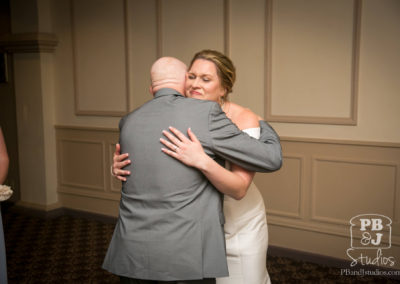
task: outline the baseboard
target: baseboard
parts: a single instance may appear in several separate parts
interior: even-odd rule
[[[17,201],[15,204],[16,206],[33,209],[41,211],[49,212],[54,210],[62,208],[62,204],[58,202],[57,202],[50,204],[41,204],[33,203],[22,201]]]
[[[2,202],[2,210],[6,211],[7,210],[18,212],[29,215],[47,219],[53,219],[62,216],[70,216],[84,218],[101,222],[114,224],[118,221],[116,217],[83,211],[62,207],[56,207],[52,209],[48,207],[40,206],[33,206],[30,204],[23,202],[15,202],[17,203],[9,202]]]
[[[70,216],[79,217],[97,221],[104,223],[115,224],[117,223],[118,218],[112,216],[95,213],[84,211],[73,209],[67,208],[63,208],[64,214]]]

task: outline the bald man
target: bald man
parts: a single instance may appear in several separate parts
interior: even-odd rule
[[[271,156],[278,156],[270,152],[280,150],[279,139],[274,131],[264,130],[269,126],[260,123],[262,131],[260,140],[255,140],[239,130],[226,116],[218,104],[214,102],[187,98],[183,97],[186,74],[186,65],[173,57],[163,57],[156,61],[151,68],[151,92],[155,95],[153,99],[124,117],[119,121],[121,153],[131,153],[133,162],[125,168],[131,172],[122,186],[119,216],[117,224],[104,261],[103,268],[121,277],[121,283],[215,283],[215,277],[228,277],[223,226],[222,196],[205,177],[201,172],[185,165],[161,152],[163,146],[160,142],[161,133],[172,125],[183,132],[190,127],[201,142],[207,154],[223,165],[223,158],[251,171],[271,171]]]

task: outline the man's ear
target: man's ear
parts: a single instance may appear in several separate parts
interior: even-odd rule
[[[151,95],[154,95],[152,86],[150,84],[149,89],[149,91]]]

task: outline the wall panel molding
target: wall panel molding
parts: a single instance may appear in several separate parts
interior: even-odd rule
[[[352,28],[353,34],[352,38],[351,63],[349,63],[351,66],[350,78],[348,78],[350,86],[349,95],[348,99],[350,100],[348,112],[349,110],[350,116],[341,116],[302,115],[295,115],[288,113],[274,113],[273,109],[274,103],[272,89],[274,83],[272,79],[273,73],[272,63],[274,59],[273,52],[273,18],[276,16],[273,12],[275,1],[271,0],[266,0],[266,21],[265,52],[265,68],[266,72],[265,85],[265,113],[268,121],[279,122],[298,123],[321,124],[348,125],[357,125],[358,91],[358,76],[360,35],[361,19],[361,0],[353,0],[353,11],[354,9]],[[308,94],[306,94],[304,99],[309,101]],[[307,86],[307,89],[313,89],[313,86]],[[325,107],[329,109],[329,105]],[[289,101],[284,103],[290,103]]]
[[[120,199],[121,184],[111,176],[110,168],[112,164],[112,155],[115,148],[115,144],[118,140],[118,130],[105,128],[91,127],[67,126],[56,126],[57,153],[58,175],[59,176],[58,189],[59,193],[76,196],[75,198],[83,197],[87,198],[109,200],[115,201]],[[69,177],[64,174],[69,172]],[[74,181],[74,176],[78,179]],[[72,146],[67,148],[64,146]]]
[[[113,27],[105,24],[103,28],[99,28],[99,22],[90,23],[92,19],[88,19],[83,16],[79,18],[77,8],[78,3],[82,5],[89,5],[85,2],[76,2],[76,0],[70,0],[71,14],[71,27],[74,89],[75,105],[75,114],[80,115],[103,116],[123,116],[130,110],[130,74],[129,61],[130,57],[129,34],[127,0],[119,0],[121,9],[122,26],[115,28],[122,31],[122,39],[118,39],[118,34],[111,30]],[[115,99],[112,104],[101,105],[102,100],[101,97],[107,97],[113,95]],[[96,81],[88,82],[87,72],[91,72],[90,79],[96,78]],[[80,40],[91,46],[79,47]],[[117,2],[109,2],[110,7],[118,7]],[[98,3],[91,7],[106,9]],[[117,66],[119,64],[121,68],[113,69],[109,69]],[[79,26],[77,22],[78,18],[81,21]],[[88,40],[89,34],[92,40]],[[92,41],[99,43],[95,45]],[[123,57],[118,59],[118,55]],[[101,104],[96,107],[96,103]],[[83,33],[81,37],[79,33]],[[87,12],[83,10],[82,13]]]
[[[333,236],[342,237],[350,239],[350,223],[340,225],[331,223],[319,222],[310,222],[302,220],[298,220],[290,219],[269,215],[267,217],[269,226],[277,226],[287,228],[298,229],[304,231],[314,232],[320,234],[324,234]],[[392,245],[400,245],[400,235],[395,235],[392,230]],[[353,236],[357,239],[361,239],[357,236]],[[350,240],[349,245],[350,247]]]
[[[383,212],[364,212],[364,208],[380,209],[383,205],[363,206],[367,204],[374,204],[377,195],[384,197],[383,202],[389,201],[388,206],[390,211],[386,215],[392,218],[392,243],[400,246],[400,226],[399,217],[400,192],[398,180],[400,179],[400,144],[363,141],[349,141],[325,139],[282,137],[281,140],[284,157],[284,168],[286,161],[288,168],[280,172],[256,175],[255,182],[262,194],[265,201],[269,224],[282,227],[295,229],[333,236],[349,238],[350,218],[358,214],[377,213]],[[65,171],[65,167],[71,167],[71,163],[67,164],[60,154],[61,142],[65,140],[80,141],[96,147],[101,144],[103,151],[98,160],[103,160],[100,175],[105,186],[102,190],[89,188],[85,185],[72,183],[68,180],[59,183],[58,193],[66,203],[63,206],[79,209],[71,200],[81,200],[83,205],[94,200],[89,207],[100,202],[112,202],[117,207],[120,196],[120,183],[111,177],[110,169],[112,162],[112,154],[119,135],[118,129],[113,128],[89,127],[65,125],[57,125],[56,131],[58,162],[59,171]],[[361,196],[354,209],[352,203],[343,202],[344,194],[339,191],[329,190],[333,186],[327,178],[343,181],[347,187],[351,186],[351,191],[363,193],[364,183],[358,183],[358,176],[365,170],[367,177],[367,187],[370,180],[377,182],[383,187],[375,190],[375,186],[366,190],[368,194]],[[356,176],[350,182],[345,178],[330,173],[330,169],[339,169],[346,165],[350,165],[348,176]],[[318,189],[318,178],[323,181],[322,185],[327,187],[322,190]],[[81,161],[83,155],[76,152],[76,160]],[[328,195],[323,198],[316,197],[315,193]],[[104,213],[108,210],[117,212],[117,208],[107,208]],[[64,177],[59,173],[60,182]],[[346,212],[353,215],[347,218]],[[322,215],[318,208],[323,208]],[[97,213],[102,209],[96,207]]]
[[[57,141],[58,147],[59,169],[59,178],[60,176],[59,184],[62,188],[64,186],[77,188],[88,189],[98,191],[104,191],[105,187],[104,174],[102,170],[104,167],[104,148],[105,146],[103,142],[96,141],[92,140],[70,139],[60,139]],[[66,149],[68,144],[75,144],[80,146],[75,148],[75,150],[86,146],[86,148],[91,149],[97,148],[100,146],[99,152],[100,156],[97,160],[85,161],[85,156],[82,157],[83,159],[82,163],[91,163],[95,164],[98,163],[100,164],[101,172],[97,173],[101,176],[101,180],[100,184],[87,183],[75,181],[69,176],[70,180],[65,176],[73,174],[77,176],[81,175],[85,177],[84,180],[88,181],[87,175],[82,175],[85,171],[82,172],[79,168],[81,164],[79,160],[80,156],[80,153],[70,152],[69,154]],[[70,164],[71,161],[66,160],[71,158],[75,158],[75,163]],[[88,167],[86,172],[88,173],[91,171],[91,167]],[[98,181],[100,179],[97,178],[94,180]],[[73,157],[74,153],[77,156]]]
[[[162,44],[163,40],[162,35],[162,6],[163,0],[156,0],[156,7],[157,31],[157,58],[163,57],[162,56],[162,52],[163,48]]]
[[[281,141],[292,142],[300,142],[318,144],[344,145],[353,146],[367,146],[383,148],[400,148],[400,143],[385,142],[377,141],[371,141],[349,140],[334,139],[320,138],[313,138],[299,137],[295,137],[281,136],[280,139]]]
[[[269,206],[267,206],[267,213],[272,216],[285,217],[291,218],[298,219],[304,218],[303,214],[304,210],[305,180],[304,172],[305,164],[305,155],[291,154],[285,153],[283,161],[284,165],[289,160],[297,160],[299,163],[296,173],[291,174],[298,176],[298,180],[296,183],[296,190],[293,191],[297,193],[297,200],[296,204],[291,212],[278,209],[269,209]],[[256,182],[259,181],[259,183],[267,184],[273,187],[276,186],[276,182],[271,182],[271,173],[266,175],[258,176],[255,179]],[[278,172],[272,174],[273,175],[279,175],[282,173],[278,171]],[[263,195],[269,196],[267,194],[263,194],[262,188],[259,188]],[[288,180],[287,176],[283,179]],[[266,201],[269,199],[265,197]],[[289,193],[286,192],[285,195]],[[281,205],[277,207],[282,207]]]
[[[396,197],[399,192],[397,177],[399,174],[399,163],[386,161],[377,161],[361,159],[350,159],[342,157],[341,158],[325,156],[313,155],[312,158],[312,177],[311,194],[311,220],[316,221],[341,225],[346,225],[350,222],[348,218],[344,219],[334,217],[338,213],[332,211],[331,217],[318,215],[317,210],[318,204],[324,204],[317,197],[317,195],[321,189],[317,185],[318,179],[336,179],[338,184],[344,183],[344,186],[351,181],[342,182],[343,176],[330,177],[325,175],[321,177],[319,170],[318,163],[330,164],[332,170],[343,168],[344,166],[349,165],[353,168],[352,175],[364,177],[364,179],[360,178],[355,187],[350,190],[355,191],[359,191],[360,193],[359,199],[363,200],[370,198],[369,202],[375,202],[377,198],[386,194],[387,200],[392,202],[388,204],[381,204],[373,203],[377,206],[369,212],[363,212],[363,214],[369,213],[374,214],[386,210],[387,206],[393,207],[390,214],[386,214],[395,222],[396,210]],[[382,171],[383,167],[390,171],[393,171],[393,179],[391,182],[391,191],[393,192],[382,191],[382,188],[376,188],[377,196],[373,197],[363,196],[365,190],[366,181],[369,177],[371,184],[376,179],[382,178],[383,174]],[[376,177],[370,176],[365,172],[361,174],[356,172],[356,168],[361,168],[366,166],[371,168],[376,168],[370,172],[377,173]],[[343,197],[342,209],[350,211],[352,209],[348,203],[346,207],[347,196],[345,194]],[[360,205],[354,200],[353,206]],[[341,189],[333,188],[329,189],[338,191]],[[383,186],[380,182],[378,186]],[[377,176],[379,172],[381,176]],[[386,182],[390,182],[385,179]],[[384,189],[388,189],[386,186]]]
[[[230,0],[224,0],[224,52],[229,58],[230,56],[230,49],[231,51],[230,44],[230,19]]]

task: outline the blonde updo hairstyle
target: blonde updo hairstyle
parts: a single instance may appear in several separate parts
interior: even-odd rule
[[[228,98],[228,94],[232,92],[232,89],[236,79],[236,71],[232,61],[225,55],[220,52],[215,50],[205,49],[195,54],[193,58],[190,63],[189,69],[191,68],[194,62],[198,59],[202,59],[207,60],[213,62],[216,67],[218,77],[219,77],[222,86],[225,90],[225,95],[221,99],[220,105],[222,105],[226,102]]]

